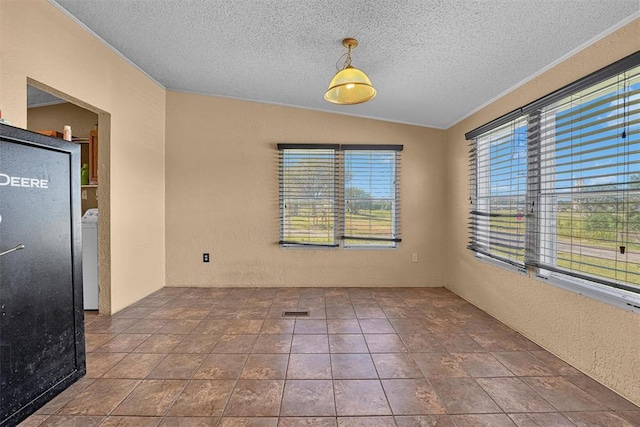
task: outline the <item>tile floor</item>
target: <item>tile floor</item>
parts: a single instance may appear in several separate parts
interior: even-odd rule
[[[410,289],[274,288],[263,289],[165,288],[112,317],[86,313],[87,375],[25,421],[22,426],[312,426],[459,426],[640,426],[640,409],[455,295],[443,288]],[[284,310],[310,310],[310,316],[291,319],[281,317]]]

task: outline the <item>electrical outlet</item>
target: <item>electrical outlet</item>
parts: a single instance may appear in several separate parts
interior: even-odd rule
[[[203,253],[203,261],[204,263],[208,263],[210,259],[209,258],[209,253]]]
[[[87,190],[82,190],[81,194],[81,198],[84,200],[87,200]]]
[[[418,263],[418,253],[412,253],[411,259],[412,263]]]

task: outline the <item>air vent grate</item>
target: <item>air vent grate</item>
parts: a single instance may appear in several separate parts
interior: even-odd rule
[[[310,311],[284,311],[282,315],[282,317],[306,317],[310,316]]]

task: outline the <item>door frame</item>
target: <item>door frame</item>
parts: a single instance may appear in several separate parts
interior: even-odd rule
[[[111,208],[110,201],[111,190],[110,185],[110,144],[111,114],[90,104],[31,78],[27,77],[27,84],[94,113],[98,115],[98,181],[99,185],[98,192],[99,219],[98,224],[98,253],[99,275],[98,279],[99,293],[99,314],[111,314],[111,246],[110,238],[111,234],[110,219]]]

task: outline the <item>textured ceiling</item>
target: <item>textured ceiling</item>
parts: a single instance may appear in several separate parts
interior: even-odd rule
[[[27,107],[29,108],[52,105],[63,103],[67,102],[53,95],[36,88],[32,86],[28,85],[27,88]]]
[[[393,1],[335,0],[49,0],[79,20],[123,55],[168,89],[201,93],[280,104],[440,128],[447,128],[495,98],[579,48],[640,15],[640,0],[399,0]],[[353,52],[353,65],[367,72],[378,92],[377,98],[367,103],[353,106],[335,106],[324,101],[323,94],[336,71],[335,64],[344,51],[340,42],[345,37],[356,37],[361,45]]]

